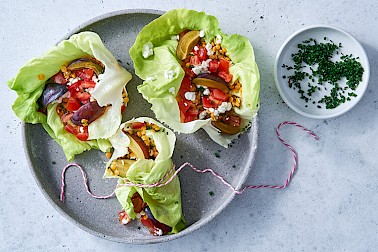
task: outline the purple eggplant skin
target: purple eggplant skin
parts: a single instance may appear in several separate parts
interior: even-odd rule
[[[73,115],[71,118],[71,120],[74,124],[79,126],[83,125],[82,120],[83,119],[87,120],[87,124],[89,124],[97,119],[103,115],[106,109],[106,107],[100,107],[96,101],[94,101],[85,104],[78,109]]]
[[[39,99],[39,103],[41,108],[44,109],[48,106],[47,105],[58,99],[65,94],[68,90],[67,86],[60,84],[55,83],[51,83],[46,85]]]
[[[172,227],[166,225],[162,223],[155,219],[149,207],[147,205],[144,209],[144,213],[145,212],[147,216],[155,227],[161,229],[164,235],[172,231]]]
[[[210,74],[206,74],[206,73],[204,74],[200,74],[194,78],[204,78],[213,80],[225,85],[227,85],[227,81],[226,83],[225,80],[222,78],[218,76]]]

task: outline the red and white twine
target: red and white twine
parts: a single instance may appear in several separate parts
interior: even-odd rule
[[[221,181],[225,185],[231,189],[235,194],[241,194],[247,189],[269,188],[274,189],[282,189],[288,186],[297,168],[297,154],[293,147],[286,142],[281,136],[279,132],[280,128],[284,125],[292,125],[302,129],[316,140],[320,139],[316,135],[306,128],[301,125],[294,122],[286,121],[279,124],[276,129],[276,134],[278,138],[282,144],[289,148],[293,155],[293,167],[290,172],[288,177],[283,185],[249,185],[244,187],[240,190],[236,189],[221,176],[209,168],[202,170],[195,167],[191,164],[187,162],[183,164],[173,173],[175,166],[161,179],[157,182],[152,184],[147,184],[133,183],[127,180],[123,183],[117,185],[117,187],[124,186],[132,186],[144,188],[161,187],[166,185],[172,181],[178,174],[182,169],[188,166],[193,170],[199,173],[204,173],[209,172]],[[98,199],[106,199],[115,195],[115,191],[108,195],[104,196],[97,196],[91,193],[89,189],[88,184],[87,177],[83,169],[79,164],[71,163],[64,167],[62,174],[62,184],[60,197],[60,201],[64,202],[65,194],[65,173],[68,168],[72,166],[78,167],[81,172],[87,193],[92,197]],[[167,180],[166,179],[172,173],[174,174]],[[166,180],[165,182],[162,181]]]

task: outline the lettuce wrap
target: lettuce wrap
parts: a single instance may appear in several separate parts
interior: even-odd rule
[[[12,107],[15,114],[22,120],[27,123],[37,124],[41,123],[44,128],[53,139],[62,147],[68,161],[72,161],[75,155],[92,148],[100,149],[104,151],[108,150],[111,146],[106,139],[113,135],[117,130],[121,122],[121,107],[123,103],[122,93],[127,83],[131,78],[131,74],[119,65],[117,61],[104,45],[98,35],[92,32],[81,32],[81,33],[73,35],[67,40],[62,41],[40,57],[33,58],[22,67],[14,78],[8,81],[9,88],[16,91],[18,96]],[[52,103],[47,106],[47,115],[40,112],[39,108],[38,99],[42,94],[47,80],[59,72],[62,66],[76,59],[88,56],[92,56],[103,64],[105,69],[101,79],[96,85],[91,95],[101,107],[110,105],[102,116],[88,125],[88,141],[80,141],[76,137],[65,130],[60,118],[56,112],[56,104]]]
[[[181,202],[181,193],[179,180],[177,176],[167,185],[160,187],[143,188],[134,186],[121,186],[128,181],[137,184],[153,184],[164,178],[168,173],[174,169],[174,165],[171,159],[173,152],[176,138],[173,132],[151,118],[141,117],[123,123],[118,130],[109,140],[113,147],[114,151],[111,158],[107,163],[104,178],[119,178],[118,182],[119,186],[116,190],[116,196],[122,207],[131,219],[135,219],[137,215],[134,210],[134,206],[132,200],[133,194],[138,193],[142,199],[148,206],[156,220],[172,228],[171,233],[176,233],[185,228],[185,220],[182,213]],[[128,154],[130,145],[130,139],[125,132],[129,131],[132,124],[137,122],[140,123],[148,123],[159,126],[160,130],[148,129],[145,131],[145,135],[154,142],[158,153],[155,158],[137,158],[133,160],[121,160],[124,166],[120,168],[126,170],[125,174],[121,174],[115,175],[110,168],[113,161],[124,157]],[[129,162],[123,163],[123,161],[132,161],[131,166]],[[170,176],[167,176],[164,181],[168,180]]]
[[[218,21],[216,17],[192,10],[182,9],[177,9],[168,12],[145,26],[139,34],[130,50],[130,54],[134,64],[136,74],[145,81],[137,89],[148,102],[152,104],[151,108],[154,112],[157,119],[165,123],[176,132],[183,133],[193,133],[202,127],[215,142],[225,147],[241,133],[247,129],[253,117],[257,114],[259,102],[260,77],[252,46],[247,38],[236,34],[230,35],[223,34],[218,25]],[[179,43],[175,37],[184,30],[201,30],[205,34],[204,39],[208,43],[218,36],[222,37],[222,46],[226,47],[232,64],[229,70],[232,75],[232,81],[239,80],[243,89],[241,106],[234,110],[242,119],[241,132],[233,135],[223,134],[211,124],[211,119],[193,121],[185,123],[180,122],[180,109],[175,98],[179,90],[185,74],[176,55],[176,49]]]

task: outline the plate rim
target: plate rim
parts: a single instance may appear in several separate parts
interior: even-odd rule
[[[349,111],[357,105],[364,95],[367,89],[369,83],[370,75],[370,68],[369,59],[365,50],[361,43],[353,36],[349,33],[343,29],[335,26],[329,25],[319,24],[315,24],[304,27],[296,31],[289,36],[283,43],[277,53],[275,58],[274,67],[274,74],[275,84],[278,91],[281,97],[288,106],[297,113],[303,116],[314,119],[328,119],[337,117],[342,115]],[[364,85],[359,96],[354,99],[354,103],[349,106],[345,109],[338,112],[327,115],[317,115],[306,112],[300,109],[292,103],[290,101],[286,96],[283,91],[281,87],[280,82],[278,78],[278,63],[280,58],[283,51],[291,40],[296,36],[308,30],[314,29],[318,29],[321,28],[325,28],[337,31],[347,36],[358,48],[361,51],[362,55],[357,55],[361,58],[364,58],[364,62],[366,62],[365,70],[366,72],[366,80]]]
[[[202,220],[202,221],[199,225],[195,225],[198,221],[187,227],[183,230],[176,234],[161,236],[151,239],[121,238],[95,231],[70,216],[59,204],[59,199],[54,200],[43,187],[42,183],[39,179],[37,173],[37,169],[34,165],[31,156],[31,147],[28,143],[27,127],[31,125],[29,123],[21,122],[23,149],[29,168],[36,183],[43,195],[56,211],[76,226],[90,234],[101,238],[115,242],[133,244],[154,244],[164,242],[166,242],[180,238],[197,230],[204,226],[214,219],[229,205],[236,195],[235,193],[231,193],[229,197],[210,215]],[[161,15],[165,13],[164,11],[153,9],[125,9],[106,13],[95,17],[81,24],[70,31],[60,40],[57,43],[68,38],[82,29],[90,25],[102,20],[122,15],[133,14],[154,14]],[[246,180],[252,168],[256,158],[256,152],[258,147],[259,123],[259,116],[258,113],[251,119],[251,126],[249,130],[252,138],[250,154],[253,157],[248,160],[249,166],[244,166],[244,169],[240,171],[240,178],[235,186],[235,189],[239,190]],[[68,164],[73,162],[67,162]]]

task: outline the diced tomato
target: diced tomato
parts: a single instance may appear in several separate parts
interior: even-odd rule
[[[66,124],[64,128],[65,130],[74,135],[77,135],[78,132],[75,128],[75,127],[70,124]]]
[[[185,113],[181,111],[180,112],[180,122],[184,122],[185,120]]]
[[[216,108],[217,106],[213,103],[211,101],[208,97],[203,96],[202,99],[202,103],[204,108]]]
[[[180,110],[181,111],[185,114],[188,110],[190,107],[192,103],[191,101],[184,99],[186,100],[183,100],[179,102],[178,101],[178,105]]]
[[[209,97],[209,101],[210,99],[211,104],[213,104],[213,107],[216,108],[222,104],[222,100],[220,100],[214,97],[214,94],[213,91]]]
[[[123,104],[121,107],[121,113],[123,113],[126,108],[127,107]]]
[[[222,58],[219,61],[219,66],[218,71],[220,72],[224,72],[228,73],[229,71],[230,63],[229,61]]]
[[[81,81],[77,81],[77,82],[73,84],[68,87],[68,91],[70,91],[71,95],[71,96],[75,96],[76,93],[84,91],[83,90],[83,88],[81,86]]]
[[[138,129],[142,128],[145,124],[146,123],[140,122],[134,122],[131,124],[131,128],[134,129]]]
[[[197,108],[193,108],[193,107],[189,109],[186,114],[192,116],[197,116],[199,114],[199,110]]]
[[[184,122],[185,123],[190,122],[196,120],[197,120],[197,116],[187,114],[185,117]]]
[[[217,72],[219,65],[219,61],[214,59],[215,60],[210,61],[209,64],[209,71],[213,73]]]
[[[231,81],[233,76],[232,75],[232,74],[226,72],[220,71],[219,73],[218,71],[218,76],[222,78],[227,82],[230,82]],[[218,69],[219,71],[219,68]]]
[[[148,228],[149,232],[154,235],[157,235],[159,230],[155,227],[149,218],[145,215],[143,215],[140,219],[141,223]]]
[[[83,69],[75,71],[76,76],[82,79],[83,80],[87,81],[92,80],[93,73],[94,73],[93,69],[85,68],[87,69]]]
[[[198,52],[198,57],[200,61],[204,61],[208,59],[207,50],[205,47],[200,47],[199,51]]]
[[[190,59],[190,65],[197,65],[201,64],[201,62],[199,58],[199,56],[195,55],[193,56],[191,56]]]
[[[65,84],[69,81],[65,79],[63,73],[60,71],[52,77],[55,83],[60,84]]]
[[[85,131],[87,132],[81,132],[77,133],[76,137],[80,140],[82,141],[86,141],[88,138],[88,134],[87,130]],[[88,129],[86,128],[88,127],[82,127],[86,129]]]
[[[228,101],[229,98],[227,94],[222,91],[218,89],[213,89],[211,92],[211,96],[216,99],[219,100],[224,101],[222,102]]]
[[[80,103],[75,99],[76,98],[70,97],[67,102],[66,109],[71,112],[78,110],[81,106]]]
[[[196,75],[192,70],[192,69],[184,67],[183,70],[184,68],[185,73],[185,77],[189,79],[190,80],[192,80]]]
[[[178,93],[179,93],[180,97],[181,97],[186,100],[185,97],[185,93],[189,91],[190,91],[191,87],[191,82],[188,78],[184,77],[182,82]]]
[[[86,92],[79,93],[81,92],[77,93],[76,94],[77,99],[81,101],[82,103],[86,103],[90,100],[91,94],[90,94]]]
[[[82,81],[80,86],[83,88],[94,88],[96,84],[97,83],[91,80],[84,80],[86,81]]]

